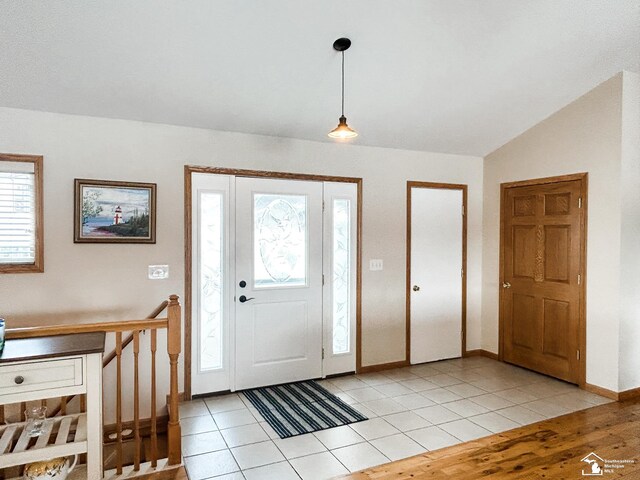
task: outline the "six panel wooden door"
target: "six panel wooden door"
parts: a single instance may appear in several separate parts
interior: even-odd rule
[[[502,286],[503,342],[503,355],[505,361],[574,383],[579,382],[579,334],[581,282],[582,214],[581,205],[582,181],[576,180],[538,185],[506,188],[503,198],[503,282]]]

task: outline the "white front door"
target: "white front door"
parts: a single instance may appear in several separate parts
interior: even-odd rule
[[[411,187],[411,243],[410,340],[410,362],[414,364],[458,357],[462,354],[461,340],[462,328],[462,263],[463,241],[463,190],[415,187]]]
[[[235,389],[242,389],[322,377],[322,211],[323,187],[322,182],[281,180],[237,177],[236,181],[235,230],[235,280],[233,288],[235,297]]]

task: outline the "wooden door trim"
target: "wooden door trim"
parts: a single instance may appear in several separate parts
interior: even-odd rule
[[[587,270],[586,256],[587,248],[588,187],[588,172],[557,176],[502,183],[500,187],[500,227],[499,250],[499,277],[498,281],[499,297],[499,334],[498,357],[500,361],[504,361],[504,295],[501,286],[504,280],[504,250],[505,216],[504,210],[506,206],[505,201],[507,190],[511,188],[527,186],[532,186],[575,181],[581,181],[581,193],[582,203],[580,224],[582,241],[580,247],[580,273],[581,277],[579,311],[579,323],[578,327],[579,335],[578,342],[580,353],[578,379],[578,384],[583,390],[586,386],[586,300]]]
[[[191,177],[192,173],[201,173],[245,177],[313,181],[347,183],[355,183],[357,188],[356,289],[356,372],[360,373],[362,369],[362,287],[362,216],[363,182],[362,178],[283,172],[186,165],[184,165],[184,218],[185,258],[184,343],[184,399],[189,401],[192,397],[191,381],[192,375],[191,367],[192,355],[191,341],[192,337],[192,272],[192,186]]]
[[[406,304],[405,327],[406,346],[405,351],[405,364],[410,366],[411,314],[411,217],[412,212],[411,205],[411,192],[412,188],[420,188],[462,190],[463,199],[462,260],[462,292],[461,339],[462,347],[461,351],[463,357],[467,356],[466,340],[467,334],[467,324],[466,320],[467,306],[467,206],[468,186],[465,184],[458,184],[415,181],[407,181],[407,212],[406,261]]]

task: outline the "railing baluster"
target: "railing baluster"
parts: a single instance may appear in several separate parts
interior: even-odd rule
[[[168,465],[173,465],[180,464],[182,459],[181,454],[181,430],[179,416],[178,395],[178,358],[181,351],[181,308],[177,295],[171,295],[168,307],[167,344],[167,349],[170,361],[170,393],[168,411],[169,409],[169,420],[167,429],[168,449]]]
[[[66,415],[67,411],[67,398],[68,397],[64,396],[60,398],[60,403],[58,411],[59,411],[62,416]],[[52,416],[56,416],[56,412],[52,412]]]
[[[151,461],[154,468],[157,466],[158,451],[157,440],[157,417],[156,390],[156,361],[157,339],[157,330],[152,328],[151,333],[151,408],[151,453],[152,457]]]
[[[116,367],[117,371],[116,373],[117,377],[116,386],[117,390],[116,395],[116,421],[117,451],[117,462],[116,469],[118,475],[122,474],[123,460],[122,429],[122,332],[116,332],[116,360],[117,358]]]
[[[133,343],[134,367],[134,439],[135,443],[134,462],[134,471],[139,471],[140,469],[141,444],[139,418],[139,352],[140,348],[139,331],[133,331],[134,338]]]
[[[27,403],[25,402],[21,402],[20,407],[20,415],[21,421],[26,421],[26,413]]]

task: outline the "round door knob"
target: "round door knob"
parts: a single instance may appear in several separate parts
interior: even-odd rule
[[[23,383],[24,381],[24,377],[22,376],[17,376],[14,378],[14,382],[19,385]]]
[[[420,290],[420,287],[416,285],[414,285],[412,289],[416,292]]]

